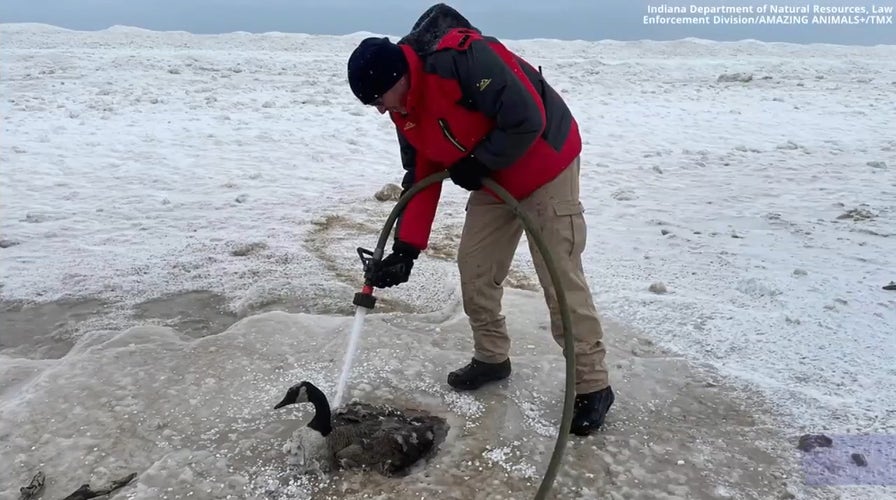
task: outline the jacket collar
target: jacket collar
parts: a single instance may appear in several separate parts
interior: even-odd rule
[[[410,45],[406,44],[399,44],[404,53],[408,63],[408,69],[409,87],[405,105],[408,115],[414,115],[420,106],[424,86],[423,81],[423,64],[420,57]]]

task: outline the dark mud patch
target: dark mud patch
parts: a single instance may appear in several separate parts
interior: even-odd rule
[[[237,315],[229,311],[226,297],[209,291],[202,291],[198,290],[155,298],[135,305],[133,316],[139,324],[147,323],[158,324],[172,328],[179,332],[194,338],[198,338],[220,333],[224,331],[239,319]]]
[[[73,347],[77,332],[87,320],[103,315],[107,304],[101,300],[90,298],[81,298],[42,303],[32,303],[21,301],[0,301],[0,352],[8,356],[32,359],[58,359],[64,357]]]
[[[243,318],[261,313],[275,311],[321,315],[336,315],[349,316],[355,314],[355,307],[352,303],[354,292],[346,287],[324,288],[300,296],[292,294],[274,295],[242,302],[234,308],[227,297],[207,290],[197,290],[155,298],[135,305],[131,321],[137,324],[152,324],[169,327],[178,332],[193,338],[200,338],[221,333]],[[388,312],[404,310],[410,307],[406,303],[386,298],[379,298],[376,305],[376,312]]]

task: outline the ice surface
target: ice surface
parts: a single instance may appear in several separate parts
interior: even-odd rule
[[[562,404],[563,362],[544,321],[547,312],[536,292],[510,290],[505,298],[508,310],[520,311],[508,320],[518,346],[512,379],[474,394],[454,392],[444,384],[445,368],[462,365],[469,357],[469,329],[457,305],[434,314],[368,314],[346,397],[432,411],[447,418],[452,428],[438,456],[406,479],[392,480],[349,473],[322,478],[295,473],[283,448],[294,430],[312,418],[310,404],[273,409],[290,385],[308,379],[333,398],[352,317],[268,312],[247,317],[220,334],[195,339],[162,326],[137,326],[118,332],[92,333],[63,359],[42,361],[2,358],[0,377],[19,374],[18,390],[0,401],[0,463],[11,464],[0,483],[0,497],[16,491],[39,468],[48,475],[46,498],[58,498],[84,482],[99,483],[137,471],[138,477],[120,495],[133,499],[209,498],[421,498],[442,490],[442,497],[462,499],[492,498],[495,488],[515,497],[532,497],[552,451]],[[660,352],[614,324],[607,323],[619,401],[603,435],[589,439],[572,438],[555,489],[560,498],[628,498],[649,493],[649,498],[669,498],[686,493],[696,498],[709,498],[720,486],[758,497],[777,494],[796,484],[796,464],[786,462],[786,438],[772,431],[764,417],[749,416],[729,390],[709,385],[682,360]]]
[[[65,495],[81,484],[141,472],[126,494],[131,498],[163,498],[189,491],[207,499],[258,491],[285,480],[276,451],[290,427],[270,408],[279,391],[305,376],[332,394],[345,344],[336,332],[345,330],[362,274],[355,247],[372,247],[392,204],[372,199],[382,185],[402,178],[394,132],[387,119],[355,102],[345,81],[344,60],[365,33],[336,37],[268,33],[195,36],[118,27],[88,34],[41,25],[2,25],[0,177],[0,295],[4,330],[0,335],[0,461],[15,469],[0,480],[0,495],[18,491],[40,466],[47,470],[49,491]],[[896,48],[705,42],[601,42],[509,41],[543,71],[574,109],[584,134],[582,193],[590,228],[585,264],[602,315],[622,326],[610,340],[624,345],[637,330],[692,363],[707,366],[765,398],[782,432],[893,433],[896,429],[896,294],[881,287],[895,279],[896,141],[888,131],[896,121]],[[443,374],[469,356],[469,336],[458,320],[454,255],[465,199],[462,190],[446,185],[431,248],[417,265],[412,282],[379,294],[378,311],[418,315],[369,315],[349,394],[429,405],[451,415],[459,433],[440,462],[453,472],[432,473],[430,484],[401,483],[405,495],[475,477],[477,486],[496,481],[528,496],[553,441],[562,381],[543,388],[545,369],[562,370],[550,336],[513,337],[521,375],[502,389],[475,396],[445,391]],[[684,493],[716,497],[761,482],[730,455],[755,456],[749,443],[726,450],[720,438],[698,433],[749,433],[738,427],[695,429],[706,416],[683,406],[699,400],[692,387],[665,386],[624,350],[613,352],[619,413],[604,439],[571,446],[568,473],[559,483],[572,496],[629,489],[640,480],[655,499]],[[524,241],[512,274],[516,287],[538,290]],[[537,291],[505,306],[508,316],[522,322],[539,304]],[[218,308],[212,318],[172,312],[188,293],[193,305]],[[644,455],[638,435],[664,440],[674,456]],[[597,454],[602,465],[576,470],[575,454]],[[753,74],[750,82],[717,82],[720,74]],[[721,404],[708,415],[739,415],[743,408]],[[74,313],[58,313],[60,299],[74,300]],[[650,401],[679,396],[687,400],[667,407]],[[297,493],[318,487],[303,479],[292,486]],[[664,295],[648,290],[657,281],[667,286]],[[645,379],[673,392],[649,390]],[[702,484],[730,477],[731,484]]]

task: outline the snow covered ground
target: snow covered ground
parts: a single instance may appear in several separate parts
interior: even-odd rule
[[[309,377],[332,395],[361,270],[355,248],[372,247],[392,205],[374,200],[371,194],[402,176],[389,120],[355,102],[345,81],[345,59],[364,33],[341,37],[282,34],[201,36],[117,27],[91,34],[41,25],[6,25],[1,28],[0,260],[0,463],[15,463],[14,474],[0,477],[0,494],[17,493],[35,468],[46,466],[52,491],[66,494],[88,479],[125,476],[114,466],[139,472],[128,498],[217,498],[274,495],[276,450],[284,434],[283,414],[269,410],[290,384]],[[591,445],[573,444],[568,475],[557,480],[566,495],[612,494],[642,485],[644,497],[753,498],[802,487],[731,473],[748,469],[737,456],[764,463],[753,451],[778,447],[767,434],[723,452],[714,444],[768,416],[781,437],[810,432],[889,435],[896,431],[896,293],[881,288],[896,279],[896,48],[699,41],[600,43],[537,40],[507,43],[543,69],[576,113],[584,135],[582,191],[589,224],[586,271],[607,324],[619,408],[598,453],[602,465],[591,468],[573,460]],[[518,379],[481,395],[457,395],[445,390],[444,374],[469,358],[470,341],[460,312],[453,259],[466,193],[451,185],[445,187],[432,244],[407,285],[380,292],[379,314],[369,315],[349,394],[448,409],[456,433],[441,465],[455,472],[433,477],[428,487],[454,487],[464,499],[462,483],[472,477],[509,486],[512,495],[531,496],[553,441],[562,384],[562,359],[543,328],[537,285],[524,243],[515,263],[506,314],[520,325],[512,355],[521,359]],[[726,396],[701,396],[702,378],[682,366],[664,373],[656,364],[681,359],[725,377]],[[684,454],[655,462],[602,447],[638,450],[638,434]],[[681,435],[660,432],[679,417],[684,434],[703,448],[683,451]],[[675,411],[650,420],[654,402],[670,398]],[[509,407],[519,408],[497,430],[487,425]],[[882,499],[891,489],[873,488],[860,494]],[[750,74],[748,81],[717,81],[734,73]],[[668,294],[648,291],[653,282],[665,283]],[[488,450],[493,434],[507,446]],[[736,392],[741,406],[724,402]]]

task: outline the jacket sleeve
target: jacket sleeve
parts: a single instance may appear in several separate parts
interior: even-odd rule
[[[441,183],[437,182],[428,186],[411,198],[396,222],[395,235],[395,240],[405,243],[421,251],[427,248],[441,193]],[[402,188],[406,191],[415,183],[439,170],[410,144],[398,129],[397,131],[402,164],[405,172],[402,182]]]
[[[498,53],[490,47],[486,40],[476,40],[471,43],[466,50],[450,52],[453,65],[454,76],[460,84],[463,94],[474,108],[496,121],[495,128],[475,147],[472,154],[491,169],[498,170],[510,166],[526,153],[542,133],[546,123],[544,109],[540,97],[530,81],[509,52]]]

